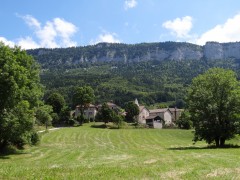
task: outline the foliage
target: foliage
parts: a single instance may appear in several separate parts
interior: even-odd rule
[[[14,145],[20,148],[24,146],[24,144],[31,143],[31,138],[34,133],[33,125],[34,123],[34,107],[40,103],[40,99],[42,95],[42,88],[39,82],[39,67],[32,57],[26,54],[26,52],[17,47],[13,48],[10,48],[1,43],[0,44],[0,149],[1,149],[8,145]]]
[[[176,123],[180,129],[191,129],[192,127],[192,123],[191,118],[189,112],[185,110],[185,111],[181,113],[181,115],[177,121],[176,122]]]
[[[53,113],[51,114],[52,120],[52,124],[55,125],[59,124],[59,119],[60,121],[59,116],[57,113]]]
[[[59,118],[60,123],[62,123],[66,124],[71,118],[71,113],[70,115],[71,110],[72,109],[68,107],[64,107],[64,109],[63,107],[60,113]]]
[[[98,112],[96,116],[96,121],[103,121],[105,124],[109,122],[110,120],[111,122],[113,112],[114,111],[110,109],[107,103],[103,103]]]
[[[65,101],[63,96],[60,94],[55,92],[55,93],[50,94],[47,98],[46,100],[46,104],[48,104],[52,106],[53,110],[53,112],[58,114],[59,115],[62,109],[65,105]]]
[[[49,125],[52,125],[52,118],[51,114],[53,110],[52,106],[48,105],[43,105],[37,108],[35,113],[36,115],[36,119],[40,124],[45,125],[46,128],[46,130]]]
[[[239,124],[240,120],[239,116],[240,112],[240,88],[239,83],[236,78],[236,74],[230,70],[226,70],[219,68],[214,68],[209,70],[204,74],[197,76],[199,77],[194,78],[188,94],[188,104],[189,110],[195,131],[194,141],[205,140],[208,144],[215,142],[217,146],[224,146],[225,140],[232,139],[237,132],[236,124]]]
[[[114,112],[112,115],[112,117],[113,123],[117,125],[118,129],[123,127],[124,125],[124,117],[120,115],[119,115]]]
[[[130,122],[134,122],[134,118],[138,115],[139,115],[139,109],[138,105],[137,105],[133,102],[128,102],[125,107],[126,115],[126,120]]]

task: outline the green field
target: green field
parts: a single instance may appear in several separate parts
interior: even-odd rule
[[[182,130],[175,130],[165,129],[161,130],[153,129],[107,129],[91,128],[88,124],[80,127],[68,128],[64,128],[47,133],[42,136],[41,144],[35,147],[30,147],[16,154],[0,156],[0,179],[212,179],[240,179],[240,148],[212,149],[207,148],[206,144],[202,142],[193,145],[191,140],[193,136],[192,131]],[[236,144],[240,145],[240,137],[226,143]]]

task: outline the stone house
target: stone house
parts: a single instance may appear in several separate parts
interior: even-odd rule
[[[97,113],[97,107],[95,105],[91,104],[90,104],[88,108],[84,110],[84,115],[86,119],[90,119],[94,120]],[[75,111],[74,116],[77,117],[80,115],[80,106],[76,106],[76,107]]]
[[[158,128],[162,128],[164,124],[167,125],[175,124],[176,123],[176,119],[177,121],[181,115],[181,114],[183,111],[183,109],[171,108],[166,108],[149,110],[144,106],[140,106],[137,99],[135,99],[135,103],[139,108],[139,114],[137,117],[138,122],[143,124],[147,124],[149,127]]]
[[[159,116],[164,122],[164,124],[169,125],[173,123],[173,119],[171,111],[170,112],[169,108],[165,108],[161,109],[156,109],[150,110],[150,116],[154,117]]]
[[[85,118],[90,120],[94,120],[98,111],[101,109],[102,105],[94,106],[96,105],[90,104],[88,108],[84,110],[84,114]],[[107,102],[107,106],[108,105],[110,109],[115,110],[117,113],[120,109],[120,107],[113,103],[109,102]],[[75,112],[74,113],[74,117],[76,117],[80,115],[80,106],[76,106]]]
[[[146,124],[146,117],[150,116],[149,115],[149,110],[144,106],[140,106],[137,99],[136,98],[134,103],[139,107],[139,114],[136,118],[137,121],[142,124]]]

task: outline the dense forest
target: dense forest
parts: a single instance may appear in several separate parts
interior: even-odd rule
[[[96,97],[96,103],[101,103],[107,101],[112,101],[119,105],[123,106],[125,102],[132,101],[137,97],[141,104],[150,105],[158,103],[166,104],[172,106],[176,105],[181,108],[184,104],[184,100],[187,88],[190,84],[192,79],[199,74],[204,72],[212,67],[220,67],[232,69],[238,71],[239,64],[234,60],[225,60],[199,61],[193,60],[177,61],[165,60],[163,61],[150,61],[134,63],[113,62],[91,63],[92,64],[86,63],[77,68],[67,68],[63,66],[62,67],[47,69],[43,69],[41,73],[41,82],[45,85],[47,94],[53,91],[59,92],[66,97],[65,98],[69,104],[71,104],[72,94],[74,87],[88,85],[94,89]]]

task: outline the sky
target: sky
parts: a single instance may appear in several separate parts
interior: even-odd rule
[[[16,45],[20,46],[24,49],[45,48],[55,48],[93,45],[100,42],[119,43],[133,44],[138,43],[161,42],[169,41],[186,42],[203,45],[208,41],[227,42],[233,42],[240,41],[240,5],[239,0],[1,0],[0,11],[0,41],[12,47]]]

